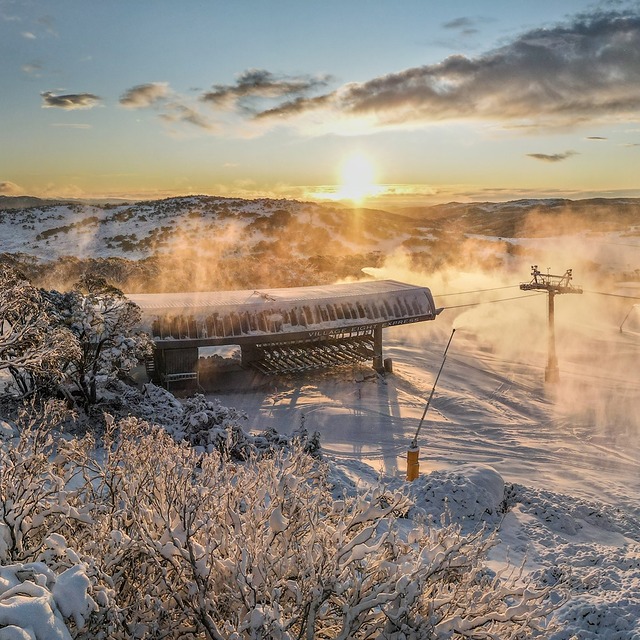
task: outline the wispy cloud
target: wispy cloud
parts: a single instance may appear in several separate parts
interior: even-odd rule
[[[568,127],[606,119],[638,116],[640,109],[640,13],[596,12],[577,16],[570,23],[528,31],[504,46],[473,58],[460,55],[451,56],[438,63],[411,68],[363,82],[347,84],[330,93],[313,97],[299,96],[258,113],[256,117],[264,120],[277,117],[280,122],[319,110],[326,110],[328,117],[368,118],[371,127],[407,127],[448,120],[482,120],[499,122],[505,126],[540,128]],[[214,101],[240,94],[243,83],[239,82],[235,92],[220,89],[211,93]],[[462,19],[451,26],[464,26]]]
[[[39,17],[37,21],[38,25],[45,29],[47,33],[54,36],[59,36],[55,28],[55,21],[53,17],[49,15]]]
[[[24,31],[22,32],[21,33],[22,37],[29,40],[33,40],[37,39],[37,36],[32,32],[28,31]]]
[[[237,108],[250,113],[257,111],[256,101],[262,99],[291,99],[307,95],[312,92],[327,87],[330,78],[326,76],[317,77],[307,76],[278,76],[264,69],[249,69],[240,75],[234,85],[214,85],[213,89],[202,94],[200,99],[216,108],[223,109]]]
[[[144,109],[151,108],[158,111],[158,118],[166,124],[173,125],[183,123],[211,132],[216,130],[216,125],[208,118],[191,105],[187,99],[172,91],[167,82],[153,82],[134,86],[127,90],[121,97],[119,102],[121,106],[131,109]]]
[[[462,35],[472,35],[478,33],[478,25],[488,21],[488,18],[476,17],[460,17],[449,21],[443,24],[442,27],[448,30],[458,31]]]
[[[56,95],[51,92],[45,92],[41,94],[43,101],[42,108],[58,108],[66,110],[89,109],[94,107],[100,104],[101,100],[99,96],[90,93],[68,94],[64,94]]]
[[[91,125],[83,123],[51,123],[50,127],[63,128],[78,129],[82,130],[91,129]]]
[[[552,154],[536,153],[531,153],[526,155],[537,160],[546,162],[553,163],[559,162],[567,159],[573,156],[578,155],[576,151],[569,150],[563,153]]]
[[[207,118],[196,110],[185,104],[178,102],[172,102],[167,104],[163,112],[159,117],[166,123],[174,124],[177,123],[186,123],[201,129],[212,132],[217,130],[217,126]]]
[[[146,108],[164,101],[169,94],[169,88],[168,83],[160,82],[153,82],[151,83],[137,85],[127,90],[121,97],[119,102],[121,106],[134,109]]]
[[[21,66],[21,70],[26,74],[33,77],[41,77],[41,73],[43,69],[43,64],[36,62],[26,63]]]

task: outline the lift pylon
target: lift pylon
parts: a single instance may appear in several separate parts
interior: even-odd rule
[[[573,278],[572,269],[567,269],[563,275],[551,275],[548,268],[546,274],[541,273],[537,265],[532,265],[531,270],[532,280],[528,283],[520,283],[520,290],[542,290],[548,292],[548,362],[545,371],[545,382],[554,383],[559,381],[559,371],[555,345],[555,294],[583,294],[582,287],[570,284]]]

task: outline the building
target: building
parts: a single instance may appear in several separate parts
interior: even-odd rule
[[[242,366],[254,368],[264,374],[291,373],[369,360],[377,371],[383,370],[382,331],[385,327],[432,320],[443,310],[436,308],[430,289],[389,280],[307,287],[214,292],[154,294],[134,294],[127,296],[142,308],[144,329],[152,335],[156,347],[154,360],[147,365],[151,378],[166,385],[182,380],[198,380],[200,353],[203,348],[236,345],[240,350]]]

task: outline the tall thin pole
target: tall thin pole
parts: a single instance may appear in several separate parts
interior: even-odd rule
[[[450,336],[444,352],[442,362],[419,423],[414,437],[407,452],[407,468],[406,477],[407,481],[413,481],[417,479],[420,473],[419,466],[419,448],[417,444],[418,437],[437,384],[445,363],[447,353],[456,329],[453,329]]]
[[[545,382],[559,382],[559,371],[555,343],[555,303],[554,305],[555,291],[549,288],[548,293],[548,363],[545,372]]]
[[[437,384],[445,363],[447,353],[456,329],[454,328],[451,333],[443,355],[443,359],[425,407],[414,437],[410,446],[413,448],[417,447],[417,439],[427,412]]]

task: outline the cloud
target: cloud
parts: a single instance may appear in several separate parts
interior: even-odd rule
[[[127,90],[121,97],[119,102],[121,106],[134,109],[146,108],[163,101],[167,98],[169,91],[168,83],[153,82],[145,84],[137,85]]]
[[[92,128],[91,125],[82,123],[50,123],[52,127],[62,128],[81,129],[81,130],[88,129]]]
[[[607,137],[597,136],[587,136],[586,139],[589,140],[605,140],[609,139]]]
[[[186,105],[179,102],[174,102],[166,105],[166,110],[159,116],[165,123],[186,123],[207,131],[214,131],[217,129],[216,125],[196,110]]]
[[[172,125],[184,123],[209,132],[217,131],[217,126],[195,108],[189,104],[190,101],[172,91],[167,82],[152,82],[134,86],[123,93],[119,101],[121,106],[131,109],[141,109],[152,108],[159,112],[158,117],[163,123]]]
[[[534,153],[527,154],[527,156],[541,161],[553,163],[562,161],[577,154],[577,152],[569,150],[563,153],[552,154]]]
[[[67,110],[88,109],[95,107],[101,102],[101,98],[93,94],[89,93],[55,95],[51,92],[43,92],[41,95],[43,99],[42,108],[59,108]]]
[[[203,93],[200,99],[216,108],[223,109],[230,109],[236,107],[251,113],[255,110],[253,104],[256,99],[266,99],[293,98],[305,95],[313,91],[326,87],[330,78],[326,76],[321,77],[301,76],[278,76],[264,69],[249,69],[241,74],[234,85],[214,85],[213,90]]]
[[[53,17],[49,15],[39,17],[37,21],[39,25],[45,28],[46,32],[53,36],[57,36],[58,34],[55,28],[55,21]]]
[[[463,35],[472,35],[478,33],[477,24],[490,21],[488,19],[479,17],[475,18],[469,17],[460,17],[442,24],[443,29],[459,31]]]
[[[8,181],[0,181],[0,195],[11,196],[24,194],[24,190],[18,185],[12,182]]]
[[[33,62],[31,63],[26,63],[21,66],[21,70],[26,74],[35,77],[41,77],[41,73],[43,69],[43,65],[38,62]]]
[[[436,64],[425,65],[378,77],[365,82],[347,84],[330,93],[314,97],[299,96],[257,113],[258,118],[292,118],[323,109],[329,111],[326,120],[332,117],[367,118],[373,127],[412,127],[448,120],[480,120],[500,122],[505,126],[539,128],[569,127],[601,120],[636,117],[640,114],[640,13],[597,12],[576,16],[571,23],[527,31],[504,46],[472,58],[461,55],[453,55]],[[232,89],[213,91],[212,99],[221,100],[230,95],[238,95],[244,83],[240,82],[233,93]]]
[[[34,33],[27,31],[23,31],[21,34],[23,38],[31,40],[33,40],[37,39],[36,35]]]

